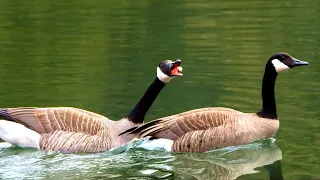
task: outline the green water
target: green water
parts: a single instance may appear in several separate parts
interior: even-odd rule
[[[320,1],[312,0],[302,2],[297,0],[280,1],[244,0],[211,1],[207,0],[145,1],[84,0],[72,1],[18,1],[0,0],[0,53],[1,107],[34,106],[42,107],[57,106],[72,106],[99,113],[116,120],[129,112],[155,77],[157,64],[165,59],[174,59],[181,58],[183,62],[184,76],[172,80],[161,93],[147,115],[147,121],[160,117],[170,115],[197,108],[212,106],[224,106],[247,112],[255,112],[261,109],[261,81],[265,64],[270,55],[279,51],[284,51],[301,60],[308,61],[310,65],[290,70],[279,75],[276,84],[276,96],[278,112],[281,123],[275,142],[262,141],[244,147],[198,154],[173,154],[160,151],[147,151],[133,148],[123,154],[111,155],[106,153],[82,155],[69,155],[10,147],[5,143],[0,144],[0,179],[7,179],[153,179],[226,179],[230,178],[247,179],[269,179],[268,172],[270,168],[277,178],[282,174],[285,179],[305,179],[320,178],[319,157],[320,135],[319,131],[320,79],[319,73],[320,69]]]

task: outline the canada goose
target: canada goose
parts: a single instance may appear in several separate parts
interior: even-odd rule
[[[163,148],[168,151],[177,152],[201,152],[224,147],[245,144],[255,140],[274,136],[279,127],[279,121],[277,116],[274,92],[275,81],[278,74],[282,71],[291,68],[303,65],[308,65],[308,62],[304,62],[293,58],[288,54],[283,52],[277,53],[271,56],[266,65],[262,86],[262,111],[255,113],[244,113],[233,109],[218,107],[213,107],[197,109],[155,120],[135,128],[132,128],[120,134],[134,134],[138,137],[146,137],[151,136],[151,141],[143,145],[148,149],[157,148]]]
[[[134,136],[130,135],[119,138],[118,134],[123,131],[143,123],[145,115],[159,93],[170,80],[176,76],[182,76],[181,60],[179,59],[174,62],[170,60],[162,61],[157,68],[157,77],[153,82],[140,100],[128,115],[118,121],[113,121],[101,115],[80,109],[69,107],[32,108],[25,107],[19,108],[0,108],[0,116],[8,120],[0,120],[0,138],[7,142],[23,147],[31,147],[46,151],[51,150],[66,153],[97,152],[101,152],[113,148],[118,147],[132,140]]]

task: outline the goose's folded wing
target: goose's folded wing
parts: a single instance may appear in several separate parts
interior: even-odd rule
[[[212,127],[205,129],[190,131],[177,138],[173,144],[172,151],[181,152],[203,152],[215,149],[231,146],[235,146],[248,143],[258,139],[273,137],[278,128],[278,121],[272,120],[262,120],[250,114],[238,114],[227,119],[229,122],[216,127]]]
[[[111,139],[108,134],[108,129],[106,129],[100,128],[96,135],[89,135],[84,133],[78,132],[54,131],[47,133],[42,134],[40,141],[40,149],[45,150],[59,151],[65,153],[80,153],[87,152],[85,153],[94,152],[101,152],[111,148]]]
[[[0,108],[0,116],[1,116],[19,123],[39,133],[48,133],[57,130],[72,132],[81,132],[89,134],[95,134],[101,125],[103,119],[108,119],[101,115],[80,109],[69,107],[55,107],[51,108]]]
[[[177,152],[203,152],[224,147],[243,144],[245,142],[250,142],[250,134],[243,132],[237,132],[232,124],[223,125],[218,127],[212,127],[204,130],[200,130],[192,131],[186,133],[177,139],[173,144],[172,151]]]
[[[189,111],[175,115],[162,118],[155,120],[135,128],[130,129],[123,133],[137,134],[137,136],[142,137],[151,136],[157,138],[164,138],[168,139],[175,140],[187,133],[191,131],[204,130],[214,127],[217,127],[227,123],[230,118],[236,116],[241,112],[232,109],[226,108],[203,108]]]

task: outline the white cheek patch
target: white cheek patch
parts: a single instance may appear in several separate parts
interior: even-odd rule
[[[159,79],[160,80],[165,83],[169,83],[169,81],[174,77],[171,77],[162,72],[160,68],[158,66],[157,68],[157,76]]]
[[[281,62],[277,59],[274,59],[271,61],[273,65],[274,66],[277,73],[278,73],[285,70],[289,69],[289,67],[283,63]]]

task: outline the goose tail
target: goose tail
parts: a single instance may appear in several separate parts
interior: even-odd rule
[[[119,136],[126,134],[131,134],[139,127],[132,127],[134,128],[127,129],[127,130],[123,132],[118,135]]]
[[[5,119],[13,121],[13,120],[10,114],[9,114],[7,109],[5,108],[0,108],[0,117],[5,118]]]
[[[126,134],[134,134],[139,136],[146,132],[146,131],[150,130],[150,128],[155,126],[157,124],[161,122],[160,118],[159,120],[155,120],[142,125],[138,126],[128,129],[127,130],[123,132],[118,135],[119,136]]]

